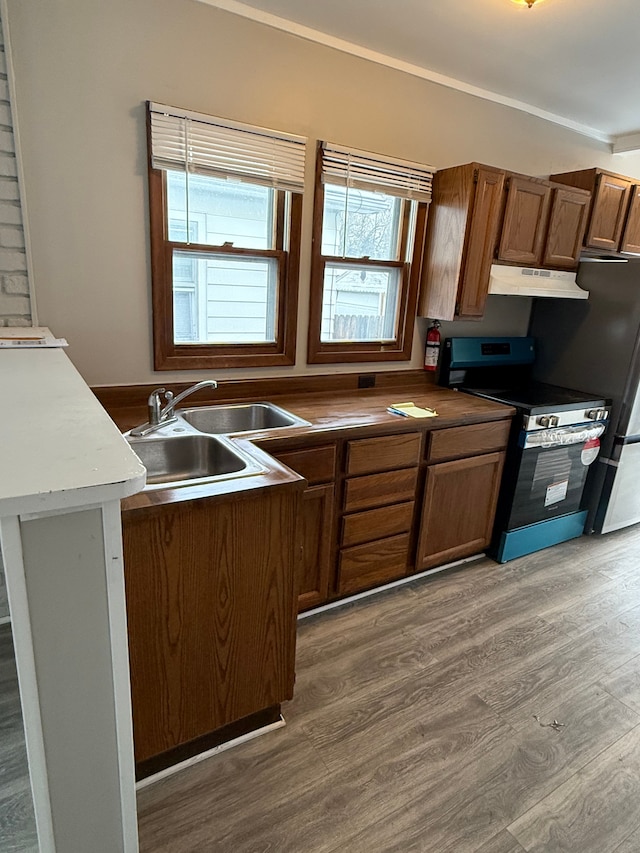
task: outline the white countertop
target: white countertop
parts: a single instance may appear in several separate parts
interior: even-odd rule
[[[145,469],[62,349],[58,348],[0,349],[0,516],[53,511],[122,498],[138,492],[144,487],[146,475]]]

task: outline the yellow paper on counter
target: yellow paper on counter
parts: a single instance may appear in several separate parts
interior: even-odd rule
[[[421,418],[432,417],[437,416],[437,412],[433,409],[416,406],[414,402],[404,402],[402,403],[393,403],[388,407],[390,412],[399,414],[406,417]]]

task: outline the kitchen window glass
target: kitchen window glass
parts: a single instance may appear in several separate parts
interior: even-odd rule
[[[370,154],[321,143],[319,147],[315,204],[315,229],[321,238],[314,243],[309,341],[309,362],[372,361],[410,358],[418,286],[419,260],[423,249],[432,173],[430,167],[383,158]]]
[[[294,361],[301,203],[305,144],[300,138],[152,104],[149,108],[150,158],[149,168],[154,300],[155,369],[288,364]]]

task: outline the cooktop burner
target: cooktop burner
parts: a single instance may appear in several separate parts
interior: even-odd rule
[[[604,405],[605,401],[579,391],[541,383],[532,382],[517,388],[482,388],[462,387],[461,389],[471,394],[513,406],[524,412],[538,412],[563,411],[590,406]]]

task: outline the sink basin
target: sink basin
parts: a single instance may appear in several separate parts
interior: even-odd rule
[[[222,405],[200,407],[178,410],[177,414],[200,432],[218,434],[247,432],[297,426],[309,426],[308,422],[285,410],[268,402]]]
[[[159,487],[168,484],[175,486],[214,481],[262,473],[266,470],[254,460],[231,447],[222,439],[215,436],[187,434],[188,435],[152,436],[142,438],[128,437],[131,446],[147,470],[147,488]]]

